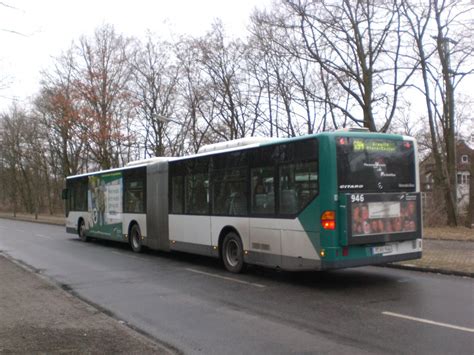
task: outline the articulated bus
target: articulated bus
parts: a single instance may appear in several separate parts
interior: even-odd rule
[[[420,258],[422,253],[422,228],[417,151],[415,139],[406,136],[349,130],[323,133],[287,139],[263,139],[249,138],[206,146],[196,155],[174,158],[153,158],[132,163],[125,167],[68,177],[65,193],[67,209],[67,232],[78,234],[81,239],[99,238],[129,243],[133,251],[140,252],[143,247],[165,251],[180,251],[221,258],[226,269],[235,273],[241,272],[245,264],[256,264],[288,270],[324,270],[385,263]]]

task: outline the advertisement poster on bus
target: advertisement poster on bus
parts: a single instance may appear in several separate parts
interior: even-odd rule
[[[420,228],[419,224],[421,220],[420,215],[418,194],[391,194],[387,196],[380,194],[354,194],[350,195],[350,234],[354,239],[366,236],[379,235],[410,234],[418,234]]]
[[[122,202],[123,198],[122,193],[123,180],[121,172],[102,175],[89,176],[89,204],[88,208],[91,219],[91,226],[90,233],[99,236],[118,240],[122,239]]]

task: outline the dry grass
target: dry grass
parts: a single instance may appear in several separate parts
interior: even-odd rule
[[[458,227],[449,227],[428,227],[424,228],[423,237],[427,239],[444,240],[451,240],[470,241],[474,241],[474,229],[469,228],[460,226]]]

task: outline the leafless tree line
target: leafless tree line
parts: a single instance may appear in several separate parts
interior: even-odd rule
[[[436,161],[435,183],[444,194],[449,224],[457,224],[455,185],[455,141],[458,134],[469,127],[456,131],[456,89],[466,76],[473,73],[473,14],[470,2],[461,0],[403,1],[335,1],[279,0],[271,9],[252,13],[248,38],[229,38],[222,23],[216,21],[203,37],[183,36],[172,43],[150,33],[143,39],[127,37],[108,24],[98,28],[92,36],[82,36],[55,60],[51,68],[44,72],[40,90],[29,107],[14,106],[2,115],[0,123],[0,204],[15,210],[25,210],[32,213],[47,209],[51,213],[61,209],[60,193],[66,176],[97,169],[106,169],[125,165],[128,161],[154,156],[170,156],[194,153],[204,144],[256,135],[288,137],[358,125],[379,132],[400,131],[417,135]],[[425,105],[422,115],[412,113],[405,97],[414,93]]]

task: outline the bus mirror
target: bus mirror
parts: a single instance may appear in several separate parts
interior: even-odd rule
[[[62,191],[62,200],[67,200],[68,198],[68,189],[66,188],[65,187]]]

